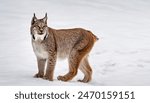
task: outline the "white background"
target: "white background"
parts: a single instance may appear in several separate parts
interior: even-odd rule
[[[95,85],[104,86],[114,86],[128,85],[132,86],[139,85],[150,85],[150,19],[150,0],[0,0],[0,85],[15,85],[19,86],[26,85],[36,85],[53,86],[58,85],[65,86],[75,85],[84,86],[82,85],[91,86]],[[56,66],[54,78],[54,82],[50,82],[45,80],[33,78],[33,75],[37,72],[36,59],[34,54],[32,50],[31,42],[30,29],[30,23],[34,12],[35,12],[38,18],[44,17],[46,11],[48,14],[48,25],[53,28],[59,29],[60,28],[67,28],[80,27],[88,29],[92,31],[96,35],[101,39],[95,44],[95,45],[90,55],[90,62],[93,69],[93,78],[91,82],[86,84],[77,82],[77,80],[83,78],[83,74],[79,71],[77,76],[73,80],[69,82],[61,82],[56,79],[58,75],[62,75],[68,72],[68,68],[67,61],[59,61]]]

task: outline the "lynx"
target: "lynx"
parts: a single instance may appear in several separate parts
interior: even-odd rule
[[[94,44],[98,39],[93,33],[87,30],[81,28],[65,29],[60,29],[58,30],[48,27],[47,22],[47,13],[46,13],[44,18],[38,20],[34,13],[31,23],[30,31],[31,33],[33,50],[37,58],[38,69],[38,73],[33,76],[37,78],[42,78],[48,80],[53,81],[54,67],[55,69],[56,59],[59,58],[68,58],[69,67],[69,71],[66,75],[62,76],[58,76],[57,79],[63,81],[68,81],[73,79],[73,77],[75,77],[78,71],[78,67],[84,74],[84,78],[81,80],[77,80],[85,83],[90,81],[92,77],[92,69],[88,61],[88,56]],[[46,67],[46,71],[45,69]]]

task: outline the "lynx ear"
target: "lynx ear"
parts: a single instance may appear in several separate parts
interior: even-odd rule
[[[47,13],[46,13],[44,18],[43,19],[44,22],[47,23]]]
[[[35,15],[35,13],[34,13],[31,23],[31,25],[33,25],[37,19]]]

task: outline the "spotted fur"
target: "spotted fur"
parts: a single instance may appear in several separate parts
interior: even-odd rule
[[[98,39],[93,33],[87,30],[81,28],[65,29],[61,29],[57,30],[49,27],[47,25],[47,13],[44,18],[40,19],[37,19],[35,15],[34,13],[34,15],[31,22],[31,31],[32,43],[33,49],[37,58],[38,66],[38,72],[35,76],[35,77],[39,77],[50,80],[51,82],[53,79],[53,75],[56,62],[56,59],[59,58],[68,58],[69,67],[69,71],[66,75],[62,76],[58,76],[57,79],[63,81],[68,81],[72,79],[73,79],[74,75],[75,77],[79,68],[84,74],[84,78],[81,80],[78,81],[83,82],[88,82],[91,80],[92,76],[92,69],[88,61],[88,56],[94,44]],[[46,67],[46,72],[44,72],[44,70]]]

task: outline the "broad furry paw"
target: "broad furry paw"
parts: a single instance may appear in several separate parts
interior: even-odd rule
[[[43,79],[51,81],[53,81],[53,79],[48,77],[49,76],[44,76]]]
[[[88,83],[87,82],[87,81],[82,80],[78,80],[78,82]]]
[[[78,82],[87,83],[91,80],[87,80],[83,79],[84,80],[78,80]]]
[[[58,76],[57,79],[63,81],[68,81],[68,79],[64,76]]]
[[[43,74],[40,74],[38,73],[33,76],[36,78],[43,78]]]

